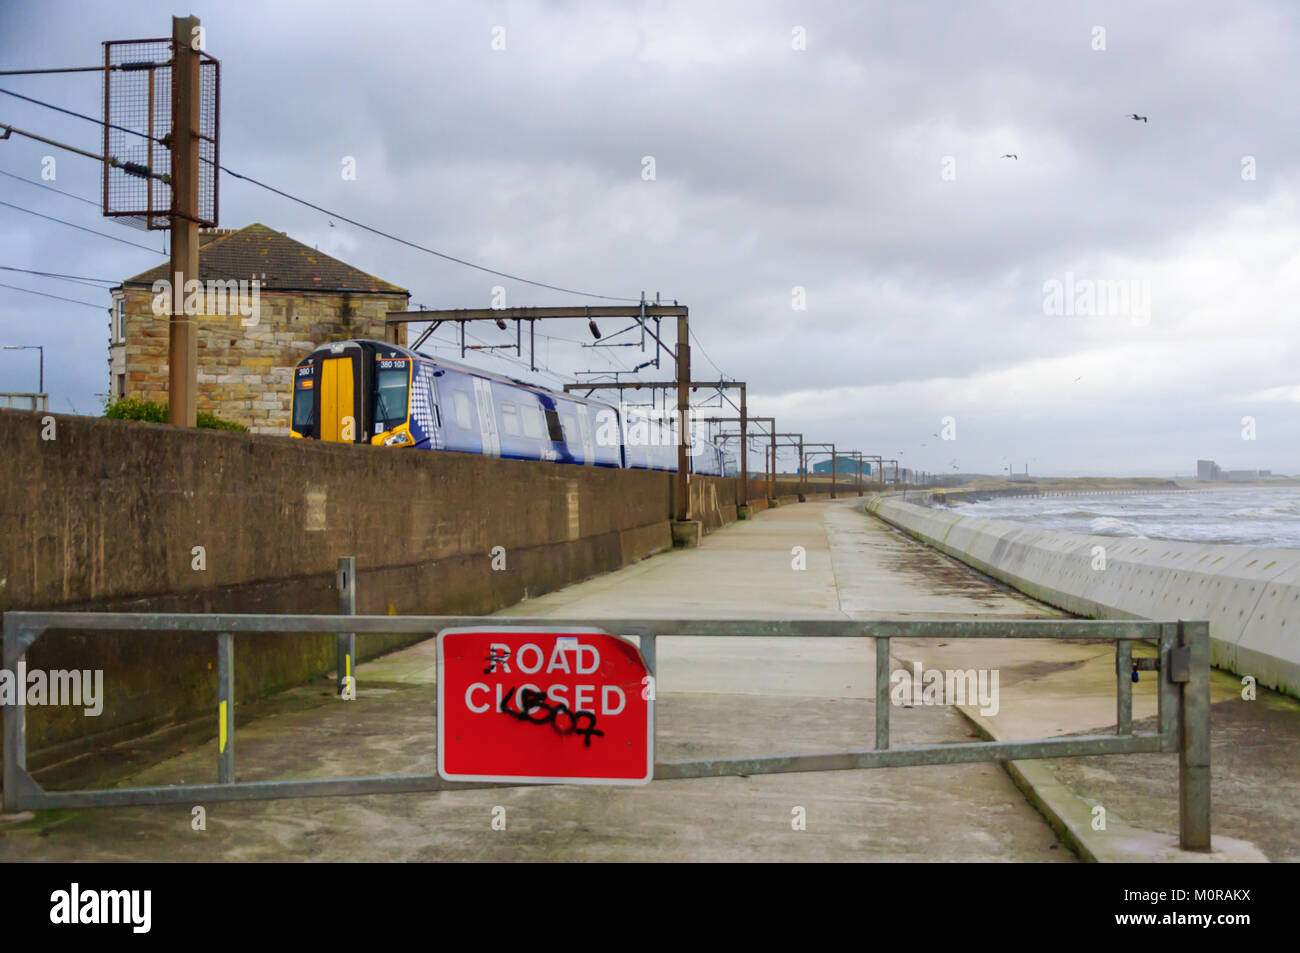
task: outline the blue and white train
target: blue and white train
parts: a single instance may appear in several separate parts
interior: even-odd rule
[[[676,436],[669,424],[633,410],[545,388],[375,340],[353,340],[322,345],[298,364],[294,372],[291,436],[389,447],[466,452],[516,459],[540,460],[594,466],[676,471],[677,462]],[[690,457],[692,472],[707,475],[735,475],[736,468],[720,447],[694,434]]]

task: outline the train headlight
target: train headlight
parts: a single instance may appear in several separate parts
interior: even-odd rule
[[[395,434],[387,438],[384,442],[384,446],[402,446],[409,442],[410,438],[407,433],[403,431]]]

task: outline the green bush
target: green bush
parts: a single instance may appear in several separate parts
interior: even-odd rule
[[[166,423],[168,418],[168,407],[166,403],[135,397],[122,397],[105,405],[103,416],[110,419],[133,420],[161,423]],[[248,427],[240,423],[223,419],[208,411],[202,411],[197,413],[197,427],[205,429],[213,429],[242,432],[248,432]]]
[[[168,406],[164,403],[136,397],[121,397],[105,406],[103,417],[112,419],[133,420],[162,423],[166,423],[168,416]]]

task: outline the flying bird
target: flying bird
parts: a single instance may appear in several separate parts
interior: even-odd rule
[[[1018,154],[1004,154],[999,158],[1010,158],[1014,160],[1018,160]]]
[[[1078,382],[1083,379],[1080,377],[1078,377],[1074,379],[1074,382]]]
[[[1139,115],[1135,113],[1129,115],[1129,117],[1135,121],[1139,120],[1144,122],[1144,123],[1148,122],[1148,117]]]

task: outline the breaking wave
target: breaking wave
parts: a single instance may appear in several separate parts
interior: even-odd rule
[[[1300,548],[1300,487],[1261,487],[1257,486],[1174,492],[1152,492],[1073,497],[1066,499],[1047,497],[1005,497],[961,504],[960,514],[1021,522],[1044,529],[1091,535],[1288,548]]]
[[[1095,535],[1130,537],[1144,537],[1141,528],[1136,524],[1130,521],[1109,516],[1101,516],[1090,519],[1088,526],[1090,534]]]

